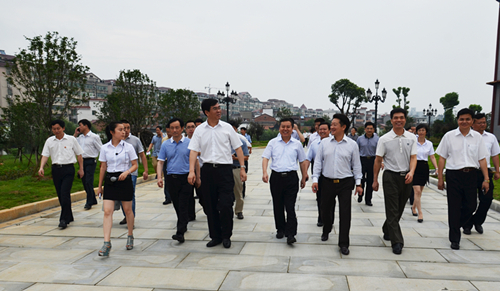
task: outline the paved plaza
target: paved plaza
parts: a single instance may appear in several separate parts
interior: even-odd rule
[[[115,212],[112,234],[112,249],[109,258],[98,257],[97,251],[103,245],[102,212],[100,204],[88,211],[83,210],[84,201],[73,204],[75,220],[67,229],[61,230],[57,227],[60,209],[56,208],[0,225],[0,290],[111,290],[322,290],[348,290],[353,291],[376,290],[500,290],[500,214],[491,210],[484,226],[485,233],[481,235],[473,230],[470,236],[462,235],[461,250],[451,250],[448,238],[446,197],[434,188],[425,188],[422,200],[425,222],[418,223],[416,217],[412,216],[409,204],[402,217],[401,224],[405,240],[405,246],[401,255],[393,254],[389,242],[383,240],[381,228],[385,217],[382,191],[374,193],[373,208],[359,203],[353,198],[350,253],[347,257],[340,254],[337,246],[338,208],[333,232],[327,242],[320,241],[321,229],[316,226],[317,216],[315,196],[311,190],[311,182],[299,193],[296,206],[298,221],[297,243],[292,246],[286,245],[286,239],[276,239],[269,185],[261,181],[261,149],[255,149],[251,155],[243,220],[234,219],[234,229],[231,249],[226,249],[221,245],[211,248],[204,246],[209,240],[206,218],[198,202],[196,221],[190,222],[184,244],[170,239],[175,232],[176,216],[172,205],[163,206],[163,189],[159,189],[154,181],[137,186],[137,212],[134,250],[125,250],[127,227],[117,224],[123,217],[122,212]]]

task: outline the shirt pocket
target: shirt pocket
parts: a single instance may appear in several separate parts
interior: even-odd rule
[[[469,144],[467,147],[467,153],[473,160],[477,160],[478,154],[478,147],[477,145],[473,145]]]

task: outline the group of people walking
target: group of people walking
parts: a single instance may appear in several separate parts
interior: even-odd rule
[[[308,169],[311,165],[312,190],[317,196],[318,226],[322,228],[321,241],[327,241],[333,226],[336,202],[339,206],[339,250],[344,255],[349,255],[352,194],[358,195],[358,203],[364,199],[367,206],[372,206],[373,191],[379,191],[379,170],[384,169],[382,177],[386,218],[382,228],[383,238],[390,241],[394,254],[402,254],[404,240],[399,223],[407,201],[413,188],[415,200],[411,212],[423,223],[421,200],[423,187],[429,180],[429,157],[438,173],[438,189],[444,189],[443,168],[446,172],[450,240],[452,249],[459,249],[460,228],[469,235],[473,226],[480,233],[492,199],[492,172],[489,168],[489,158],[493,158],[496,179],[500,178],[498,156],[500,148],[495,137],[485,131],[485,115],[476,115],[469,109],[461,109],[457,116],[459,127],[445,135],[436,151],[441,158],[436,162],[432,143],[424,138],[429,130],[426,125],[417,125],[416,134],[405,130],[407,112],[398,107],[390,111],[392,130],[379,138],[372,122],[366,122],[363,136],[347,133],[350,127],[350,120],[344,114],[334,114],[331,124],[322,119],[315,119],[316,134],[310,135],[307,154],[302,147],[303,140],[292,118],[284,118],[279,121],[279,135],[270,141],[262,155],[262,182],[270,184],[277,239],[286,238],[287,244],[292,245],[296,240],[298,221],[294,210],[299,188],[304,188],[309,178]],[[168,137],[163,139],[160,126],[147,152],[154,146],[153,156],[158,187],[167,188],[165,202],[172,202],[177,215],[177,229],[172,238],[182,244],[189,221],[194,219],[194,191],[207,217],[210,240],[206,246],[211,247],[221,244],[226,248],[230,248],[234,216],[243,220],[244,188],[251,145],[247,137],[237,133],[236,125],[221,121],[221,108],[216,99],[205,99],[200,106],[207,118],[206,122],[184,121],[178,118],[171,119],[166,126]],[[64,134],[64,122],[57,120],[50,125],[55,136],[48,138],[44,146],[39,174],[43,176],[45,163],[51,157],[54,183],[62,209],[59,226],[63,229],[73,220],[69,195],[75,172],[73,164],[78,161],[80,168],[78,173],[87,192],[86,210],[97,203],[93,187],[93,177],[98,156],[101,163],[98,192],[104,196],[103,211],[104,246],[99,250],[99,256],[108,256],[111,249],[110,237],[113,213],[119,200],[125,217],[120,223],[128,225],[126,249],[132,249],[134,242],[133,232],[135,215],[135,186],[138,174],[138,158],[141,157],[144,167],[143,179],[148,179],[147,161],[140,139],[130,134],[130,123],[125,120],[110,123],[106,128],[108,143],[102,145],[98,136],[90,131],[91,123],[85,120],[80,121],[74,137]]]

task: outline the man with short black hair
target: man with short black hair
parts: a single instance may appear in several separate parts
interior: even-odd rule
[[[186,136],[190,139],[191,139],[193,135],[196,128],[196,125],[194,121],[190,120],[187,120],[185,124],[185,128]]]
[[[233,169],[234,186],[233,190],[235,198],[235,207],[234,211],[238,219],[244,219],[243,212],[244,200],[243,191],[243,187],[244,183],[241,181],[239,171],[240,173],[240,168],[238,158],[236,152],[232,149]],[[242,144],[241,148],[244,156],[245,163],[247,163],[249,156],[249,148],[247,144],[249,144],[248,140],[242,135],[238,134]],[[236,133],[237,131],[237,126],[236,122],[232,121],[230,123]]]
[[[247,141],[247,145],[249,153],[250,154],[252,154],[252,141],[251,136],[247,133],[247,129],[245,127],[241,127],[240,129],[241,135],[245,137]],[[242,195],[244,199],[246,195],[246,182],[243,182],[243,186]],[[249,168],[248,162],[248,158],[246,158],[245,161],[245,172],[248,173],[248,166]]]
[[[194,121],[196,126],[197,127],[204,122],[203,119],[199,118],[196,118],[198,119],[194,119],[196,120]]]
[[[201,169],[201,184],[204,210],[207,214],[207,220],[209,228],[209,234],[212,240],[206,244],[207,247],[213,247],[222,243],[225,248],[231,247],[231,240],[233,225],[234,180],[232,170],[233,165],[231,149],[235,149],[240,167],[240,177],[241,181],[245,181],[247,177],[245,170],[243,153],[241,148],[242,144],[238,136],[232,127],[227,123],[220,120],[221,116],[221,108],[216,99],[206,99],[202,101],[201,108],[204,113],[207,117],[207,121],[199,125],[196,129],[189,145],[190,153],[190,164],[188,180],[190,184],[194,185],[196,181],[195,167],[198,162],[197,158],[199,154],[203,165]]]
[[[373,179],[373,171],[374,163],[376,155],[376,150],[379,139],[378,135],[375,132],[374,123],[370,122],[366,122],[364,126],[365,128],[365,134],[359,137],[356,141],[358,145],[362,168],[362,177],[361,184],[364,191],[364,195],[359,195],[358,199],[358,203],[362,202],[363,197],[365,197],[365,204],[372,207]]]
[[[295,210],[295,206],[297,195],[299,188],[299,181],[297,173],[297,160],[300,164],[300,169],[302,174],[302,178],[300,182],[300,187],[304,188],[308,177],[306,169],[305,158],[305,154],[301,142],[291,137],[294,126],[294,121],[290,118],[285,118],[280,120],[280,134],[275,139],[270,140],[262,156],[262,165],[263,175],[262,179],[264,183],[270,182],[270,187],[272,198],[275,223],[277,231],[276,237],[280,239],[287,236],[287,244],[291,245],[296,242],[295,236],[297,233],[297,220]],[[272,173],[270,179],[267,172],[268,162],[272,158],[271,167]],[[285,219],[285,209],[287,214],[287,219]]]
[[[385,165],[385,170],[383,174],[384,199],[385,205],[386,219],[382,227],[384,240],[390,240],[394,254],[401,255],[404,244],[404,240],[399,223],[413,185],[412,182],[417,162],[417,140],[415,135],[406,131],[404,127],[406,122],[407,112],[401,108],[395,108],[390,112],[391,122],[393,126],[392,130],[381,137],[377,145],[374,167],[373,190],[378,191],[379,187],[378,178],[379,172],[383,161]]]
[[[158,159],[158,155],[160,151],[163,137],[162,129],[161,126],[157,126],[155,130],[156,134],[157,135],[154,135],[149,146],[147,150],[147,155],[151,154],[152,158],[152,165],[157,176],[158,174],[157,169]],[[153,147],[154,145],[154,149],[152,155],[150,152]],[[160,175],[162,174],[160,171]]]
[[[464,227],[464,234],[470,234],[469,221],[472,217],[477,205],[477,181],[478,177],[477,170],[481,171],[483,180],[480,187],[488,194],[490,182],[488,172],[486,159],[488,152],[481,134],[471,129],[473,121],[474,113],[471,109],[463,108],[457,114],[458,128],[447,132],[443,137],[436,151],[440,158],[438,162],[438,189],[444,190],[443,170],[446,164],[446,185],[448,209],[449,241],[450,239],[452,249],[458,250],[461,237],[460,228]]]
[[[98,204],[95,196],[94,185],[94,176],[96,165],[96,161],[102,146],[101,140],[99,136],[91,131],[92,124],[87,119],[83,119],[78,122],[78,126],[75,130],[74,137],[77,137],[77,140],[83,151],[84,176],[81,178],[84,189],[87,195],[86,202],[84,209],[87,210],[91,209],[92,205]]]
[[[314,126],[315,132],[309,135],[309,139],[308,142],[307,147],[310,148],[314,141],[320,139],[321,139],[319,135],[319,126],[320,124],[325,122],[326,121],[322,118],[316,118],[314,121]],[[312,171],[312,168],[311,169]]]
[[[75,138],[64,133],[65,127],[65,122],[61,120],[55,120],[51,122],[51,129],[54,136],[49,137],[44,144],[40,166],[38,173],[42,178],[44,175],[44,167],[50,156],[52,163],[52,176],[61,208],[60,220],[59,227],[64,230],[70,222],[74,221],[71,206],[71,189],[75,174],[74,163],[78,161],[79,166],[78,175],[80,178],[84,178],[83,150]]]
[[[355,127],[351,128],[350,133],[351,134],[346,135],[350,138],[355,141],[357,141],[358,137],[357,132],[357,130]]]

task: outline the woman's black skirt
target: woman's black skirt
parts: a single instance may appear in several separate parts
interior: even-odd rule
[[[122,172],[108,173],[107,171],[105,178],[103,193],[103,199],[107,200],[122,201],[132,201],[134,192],[132,180],[131,175],[128,175],[126,179],[122,181],[117,180],[119,176],[120,176]],[[116,180],[113,178],[115,176]]]
[[[427,182],[428,184],[429,178],[429,166],[427,161],[419,160],[418,159],[413,181],[413,185],[415,186],[419,185],[420,186],[425,186]]]

